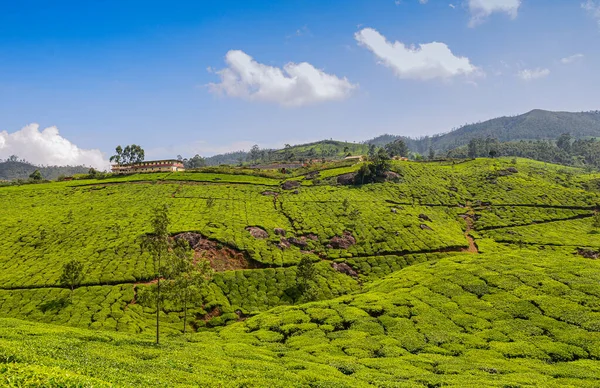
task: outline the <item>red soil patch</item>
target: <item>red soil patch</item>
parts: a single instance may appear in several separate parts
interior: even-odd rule
[[[260,264],[250,258],[243,252],[208,239],[197,233],[186,232],[175,236],[176,239],[181,238],[185,239],[190,245],[195,252],[195,257],[199,259],[207,259],[210,263],[212,268],[217,272],[221,272],[229,270],[252,269],[261,268]]]

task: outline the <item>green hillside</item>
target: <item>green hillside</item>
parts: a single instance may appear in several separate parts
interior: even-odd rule
[[[0,344],[0,386],[52,385],[59,386],[436,386],[598,386],[600,373],[600,292],[598,288],[600,233],[596,215],[600,205],[600,174],[523,159],[498,158],[426,163],[394,161],[391,169],[399,175],[398,181],[360,186],[338,186],[337,177],[360,169],[360,164],[286,174],[219,167],[192,173],[139,174],[125,177],[0,187],[2,205],[0,252]],[[167,203],[172,222],[169,233],[198,241],[195,255],[208,259],[216,272],[200,303],[191,307],[187,320],[194,333],[182,338],[183,309],[179,303],[167,301],[160,312],[161,329],[168,339],[160,346],[151,345],[156,308],[139,297],[155,278],[151,256],[140,248],[141,238],[149,232],[153,207]],[[310,258],[316,269],[317,301],[309,304],[298,288],[298,266],[302,258]],[[62,266],[72,258],[85,262],[85,278],[69,302],[69,290],[58,284]]]
[[[79,166],[37,166],[22,160],[12,159],[14,160],[9,159],[5,160],[0,160],[0,181],[5,180],[27,179],[34,171],[39,170],[44,179],[53,180],[57,179],[60,175],[69,176],[76,174],[88,173],[89,167]]]

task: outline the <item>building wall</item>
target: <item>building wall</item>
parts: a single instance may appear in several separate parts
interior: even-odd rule
[[[144,162],[137,164],[126,166],[113,166],[111,170],[115,173],[138,173],[161,172],[176,172],[185,171],[185,170],[182,164],[178,162],[158,161],[151,161],[149,162]]]

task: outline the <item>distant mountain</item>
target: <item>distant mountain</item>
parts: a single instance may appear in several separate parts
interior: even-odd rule
[[[521,115],[500,117],[482,122],[466,125],[446,133],[416,138],[385,134],[360,143],[352,143],[328,140],[292,146],[277,150],[271,149],[261,150],[260,159],[268,161],[294,160],[316,158],[339,158],[348,154],[355,155],[368,153],[369,145],[383,146],[397,139],[403,139],[411,151],[423,154],[427,154],[431,146],[438,153],[444,153],[450,150],[467,145],[472,138],[495,138],[502,142],[525,140],[557,139],[562,133],[569,133],[573,139],[600,137],[600,111],[580,112],[554,112],[537,109]],[[252,161],[251,152],[240,151],[231,153],[218,155],[206,158],[207,165],[232,164],[237,164],[241,162]]]
[[[570,133],[573,139],[581,138],[600,137],[600,111],[582,112],[555,112],[536,109],[522,115],[497,118],[478,123],[466,125],[447,133],[415,139],[391,135],[383,135],[367,141],[367,144],[383,145],[398,138],[404,139],[411,150],[421,153],[426,153],[431,145],[436,151],[445,151],[465,145],[473,138],[495,138],[502,142],[526,140],[557,139],[562,133]]]
[[[0,180],[28,179],[29,175],[36,170],[40,171],[44,179],[53,180],[62,175],[66,176],[70,176],[74,174],[86,173],[89,171],[89,167],[79,166],[37,166],[23,160],[0,160]]]

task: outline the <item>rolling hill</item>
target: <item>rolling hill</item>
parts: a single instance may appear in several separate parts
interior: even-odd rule
[[[361,143],[353,143],[328,140],[291,146],[284,149],[275,149],[263,150],[261,157],[266,161],[283,161],[291,158],[295,160],[317,158],[340,158],[348,154],[354,155],[367,154],[370,144],[381,147],[397,139],[403,139],[411,151],[426,155],[431,147],[437,152],[445,152],[466,145],[472,138],[495,138],[502,142],[525,140],[540,140],[544,139],[555,140],[563,133],[570,133],[573,139],[592,138],[600,137],[600,111],[582,112],[555,112],[536,109],[524,114],[515,116],[494,118],[483,122],[465,125],[452,131],[437,135],[414,138],[387,134],[379,136]],[[241,151],[232,153],[217,155],[206,158],[207,165],[232,164],[248,161],[249,152]]]
[[[597,284],[600,227],[594,226],[600,202],[599,174],[522,159],[499,158],[451,162],[392,162],[400,181],[352,187],[336,185],[337,177],[359,169],[359,165],[263,176],[250,169],[216,168],[203,172],[142,174],[102,179],[0,187],[0,202],[4,204],[0,227],[4,233],[0,249],[0,385],[116,386],[465,386],[597,386],[600,369],[600,295]],[[151,258],[139,248],[140,237],[148,233],[152,207],[168,203],[172,236],[192,241],[196,255],[208,259],[216,272],[209,286],[202,291],[202,302],[191,306],[187,321],[193,332],[182,338],[183,311],[176,301],[165,303],[160,314],[163,345],[152,345],[155,308],[139,297],[156,278]],[[58,284],[62,265],[75,257],[85,264],[85,278],[69,301],[69,290]],[[316,302],[307,300],[298,287],[298,263],[308,257],[315,265]]]
[[[7,180],[26,179],[36,170],[40,171],[44,179],[53,180],[57,179],[60,175],[69,176],[79,174],[87,173],[90,167],[78,166],[38,166],[22,160],[10,160],[0,161],[0,180]]]

